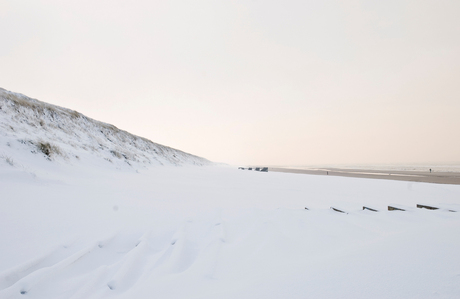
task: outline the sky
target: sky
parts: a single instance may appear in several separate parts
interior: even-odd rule
[[[76,111],[153,141],[219,162],[246,165],[393,164],[436,163],[460,163],[460,1],[392,0],[385,1],[295,0],[174,1],[0,0],[0,87]]]

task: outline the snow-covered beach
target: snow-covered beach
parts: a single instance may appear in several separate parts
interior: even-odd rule
[[[299,0],[277,1],[249,0],[100,1],[0,0],[0,221],[0,299],[460,299],[460,0],[385,0]]]
[[[49,164],[45,171],[31,173],[2,162],[0,186],[2,190],[0,244],[0,298],[23,298],[21,292],[32,298],[261,298],[455,298],[460,292],[460,262],[459,252],[460,214],[441,210],[432,211],[414,208],[417,203],[458,207],[460,186],[277,173],[244,172],[228,167],[163,167],[136,171],[132,169],[115,170],[89,165],[74,166],[43,161]],[[407,211],[386,211],[389,203],[407,207]],[[379,213],[361,209],[363,205],[375,208]],[[349,214],[332,211],[331,206],[341,209]]]
[[[242,171],[230,166],[216,165],[204,159],[145,140],[63,109],[34,102],[36,106],[11,104],[12,100],[2,97],[0,113],[0,267],[0,298],[387,298],[456,298],[460,296],[460,185],[439,184],[269,172]],[[438,210],[416,209],[417,204],[439,207]],[[389,204],[406,211],[388,211]],[[363,210],[363,205],[377,211]]]

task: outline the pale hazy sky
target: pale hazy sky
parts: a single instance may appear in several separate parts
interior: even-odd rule
[[[407,163],[460,162],[460,1],[390,0],[337,1],[245,0],[223,1],[146,1],[0,0],[0,87],[77,111],[153,141],[216,161],[237,164],[260,164]]]

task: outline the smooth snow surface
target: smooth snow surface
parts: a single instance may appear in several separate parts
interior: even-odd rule
[[[459,210],[460,186],[276,173],[262,173],[215,166],[203,167],[158,167],[147,170],[115,170],[109,166],[73,165],[46,160],[37,162],[30,160],[28,168],[10,165],[5,161],[0,161],[0,241],[0,298],[458,298],[460,294],[460,214],[443,210],[430,211],[413,208],[417,202]],[[385,211],[388,204],[406,207],[408,211]],[[362,211],[363,205],[381,210],[380,212]],[[349,214],[333,212],[331,206],[344,210]]]

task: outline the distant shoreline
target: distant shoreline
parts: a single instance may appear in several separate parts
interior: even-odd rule
[[[269,171],[277,172],[294,173],[314,175],[324,175],[348,177],[392,180],[403,181],[418,182],[442,184],[451,184],[460,185],[460,172],[441,172],[417,171],[395,170],[354,169],[340,168],[317,168],[305,169],[282,167],[269,167]]]

